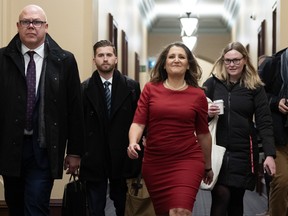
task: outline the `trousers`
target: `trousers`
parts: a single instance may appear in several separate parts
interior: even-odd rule
[[[272,180],[270,184],[270,189],[269,208],[269,212],[270,216],[288,216],[288,145],[284,146],[276,146],[276,156],[275,160],[276,168],[276,173]]]
[[[7,176],[3,175],[5,199],[8,207],[10,216],[49,216],[49,210],[50,196],[52,189],[54,181],[51,177],[50,170],[49,168],[43,168],[39,167],[37,162],[33,153],[33,145],[32,136],[30,137],[25,137],[24,139],[23,152],[21,172],[21,176],[17,177],[11,176]]]
[[[89,214],[91,216],[105,216],[105,210],[107,195],[106,197],[108,186],[108,181],[105,177],[105,179],[93,182],[91,181],[87,181],[86,184],[87,200],[88,204]],[[111,200],[113,201],[117,216],[124,216],[126,199],[127,186],[126,181],[125,179],[109,179],[109,195]]]

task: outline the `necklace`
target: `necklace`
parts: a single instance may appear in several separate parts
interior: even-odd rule
[[[168,79],[166,79],[165,82],[165,84],[169,89],[177,91],[183,89],[185,87],[186,87],[187,84],[185,80],[184,81],[183,85],[177,88],[175,88],[170,85],[169,86]]]

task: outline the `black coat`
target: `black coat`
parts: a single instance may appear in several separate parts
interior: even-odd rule
[[[77,64],[73,54],[60,48],[60,47],[47,33],[45,41],[45,57],[43,61],[43,68],[45,76],[45,86],[44,107],[46,143],[48,154],[48,163],[50,167],[53,178],[62,178],[64,154],[67,145],[67,154],[81,155],[82,151],[82,143],[84,139],[83,114],[81,99],[81,93],[80,82]],[[21,50],[21,44],[18,33],[6,47],[0,49],[0,98],[1,102],[0,111],[0,175],[19,176],[21,171],[21,162],[23,146],[23,139],[25,123],[26,109],[26,85],[24,59]],[[33,132],[37,131],[38,125],[38,120],[34,118],[34,125]],[[37,142],[37,134],[33,133],[34,141]]]
[[[256,131],[254,127],[253,116],[255,113],[255,121],[260,135],[262,139],[263,149],[266,156],[275,156],[275,149],[273,136],[272,121],[267,99],[263,86],[254,90],[250,90],[240,85],[240,83],[230,86],[214,77],[210,77],[204,84],[207,88],[206,93],[212,100],[223,99],[224,101],[224,114],[219,116],[216,135],[216,141],[217,145],[226,147],[226,151],[220,173],[218,179],[218,183],[230,186],[253,190],[255,186],[255,179],[257,171],[258,159],[258,144]],[[213,94],[211,96],[209,91]]]
[[[106,104],[104,96],[104,90],[102,82],[98,72],[94,72],[91,78],[83,82],[83,99],[85,122],[86,135],[85,154],[81,162],[80,177],[84,180],[97,181],[95,180],[106,178],[114,178],[129,177],[133,176],[133,165],[138,166],[135,170],[141,168],[138,165],[139,160],[132,160],[127,157],[127,148],[129,144],[128,133],[133,119],[140,93],[140,87],[139,83],[122,75],[119,71],[115,70],[113,74],[111,106],[111,110],[110,119],[108,119]]]
[[[278,108],[279,102],[282,98],[288,98],[288,95],[281,91],[283,82],[281,75],[281,54],[287,49],[285,49],[276,53],[273,57],[268,59],[259,70],[259,74],[262,80],[265,84],[265,91],[266,91],[272,116],[275,140],[275,146],[283,146],[288,144],[288,125],[285,126],[286,122],[288,123],[287,119],[287,115],[281,113]],[[286,88],[286,92],[288,91]]]

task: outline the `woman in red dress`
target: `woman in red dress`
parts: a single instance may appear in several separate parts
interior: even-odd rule
[[[211,138],[208,127],[207,118],[208,105],[204,92],[198,85],[198,81],[201,76],[201,69],[191,51],[182,43],[177,42],[167,46],[167,47],[161,54],[151,74],[151,80],[145,86],[138,102],[138,106],[129,133],[130,143],[128,149],[128,156],[133,159],[139,158],[137,151],[140,151],[139,141],[146,127],[146,143],[142,167],[142,173],[153,203],[155,211],[158,216],[176,216],[180,215],[187,216],[191,215],[198,190],[202,179],[208,184],[213,180],[213,172],[211,168]]]

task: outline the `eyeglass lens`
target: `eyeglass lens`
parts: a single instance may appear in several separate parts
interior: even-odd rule
[[[31,26],[29,25],[31,24],[35,27],[41,27],[42,25],[42,24],[46,23],[45,21],[33,20],[34,21],[26,20],[20,20],[20,24],[25,27]]]
[[[240,59],[224,59],[224,63],[227,65],[230,65],[231,63],[231,62],[236,65],[238,65],[240,62],[242,58]]]

